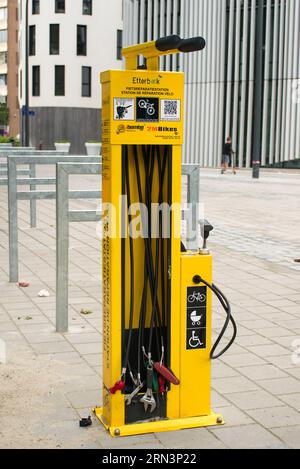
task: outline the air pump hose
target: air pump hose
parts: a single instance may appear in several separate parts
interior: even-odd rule
[[[228,300],[224,294],[217,286],[206,281],[201,277],[201,282],[209,288],[217,297],[222,306],[227,314],[225,322],[223,327],[215,343],[212,348],[211,352],[210,357],[213,360],[220,358],[231,347],[235,340],[237,335],[237,326],[231,312],[231,308],[230,304]],[[224,335],[228,327],[230,322],[231,322],[233,328],[233,332],[232,337],[229,342],[223,350],[216,355],[214,354]]]

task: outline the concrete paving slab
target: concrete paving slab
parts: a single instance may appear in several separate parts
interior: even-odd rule
[[[211,430],[219,440],[223,442],[228,448],[237,449],[286,449],[287,445],[277,437],[272,434],[271,432],[256,424],[238,427],[225,427]]]

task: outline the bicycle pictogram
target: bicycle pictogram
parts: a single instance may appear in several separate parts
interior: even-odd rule
[[[143,100],[140,100],[138,105],[140,109],[146,109],[146,111],[149,116],[153,116],[155,114],[155,110],[154,103],[150,103],[149,100],[145,99],[141,99]]]
[[[198,292],[198,293],[194,291],[193,294],[188,296],[188,302],[191,303],[197,302],[204,303],[206,300],[206,295]]]

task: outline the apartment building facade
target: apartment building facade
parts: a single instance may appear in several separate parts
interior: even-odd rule
[[[223,143],[228,135],[232,136],[239,167],[250,167],[253,159],[255,112],[255,97],[258,90],[255,72],[255,54],[257,43],[258,5],[263,1],[263,75],[261,111],[262,117],[260,151],[262,164],[267,166],[291,164],[300,160],[300,4],[299,0],[124,0],[124,44],[128,45],[153,39],[171,34],[178,34],[183,37],[204,36],[207,42],[206,49],[200,53],[181,55],[177,58],[163,59],[162,68],[185,71],[186,117],[184,160],[189,163],[199,163],[203,166],[213,167],[220,165]]]
[[[7,0],[0,0],[0,120],[0,131],[2,134],[7,131],[6,117],[7,111],[6,112],[7,106],[7,60],[8,40],[7,23],[8,19]]]
[[[53,149],[55,141],[66,140],[71,141],[71,152],[75,154],[85,153],[84,142],[100,139],[101,115],[101,91],[99,73],[106,69],[121,67],[120,54],[120,42],[122,35],[122,0],[115,0],[108,5],[105,0],[19,0],[20,18],[20,37],[19,98],[24,115],[26,102],[26,6],[28,10],[28,51],[29,55],[28,66],[28,97],[30,113],[29,120],[29,144],[36,146],[42,145],[44,149]]]
[[[2,135],[17,136],[19,133],[19,114],[18,91],[18,0],[0,0],[0,131]]]
[[[8,70],[7,77],[7,105],[9,113],[9,123],[8,132],[10,137],[15,137],[20,135],[20,112],[18,96],[18,86],[19,82],[18,69],[19,63],[18,40],[18,29],[19,25],[18,18],[18,0],[8,0],[8,24],[8,40],[7,63]]]

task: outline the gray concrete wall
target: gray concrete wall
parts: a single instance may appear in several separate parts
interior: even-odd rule
[[[85,142],[90,141],[100,141],[101,135],[101,109],[71,108],[67,108],[41,107],[37,108],[31,107],[30,109],[35,112],[35,116],[29,117],[30,127],[30,146],[34,146],[38,147],[41,142],[44,150],[50,150],[55,149],[54,142],[58,140],[67,140],[71,142],[71,146],[70,153],[75,154],[86,154]]]

